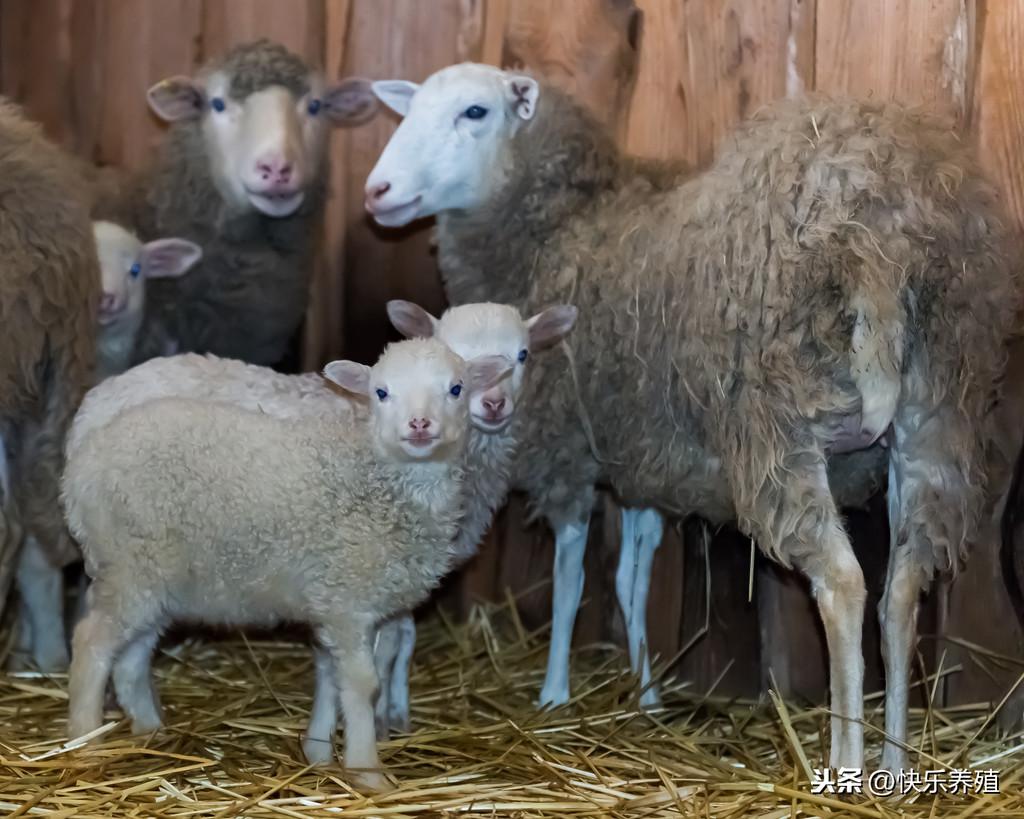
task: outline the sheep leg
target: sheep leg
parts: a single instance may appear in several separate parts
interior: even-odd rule
[[[95,604],[75,629],[69,679],[69,707],[68,738],[76,738],[87,734],[102,726],[105,688],[114,658],[125,641],[127,636],[110,615]]]
[[[317,642],[314,647],[315,686],[310,718],[306,736],[303,741],[303,750],[308,762],[313,765],[329,765],[333,759],[333,738],[338,718],[338,708],[339,696],[335,680],[335,672],[334,661],[331,653]]]
[[[27,650],[33,664],[39,671],[52,672],[68,669],[69,659],[64,619],[63,575],[60,569],[52,565],[35,538],[28,535],[19,556],[16,579],[21,598],[18,648],[19,652]],[[27,646],[22,643],[27,635]]]
[[[563,523],[555,526],[555,560],[554,565],[552,631],[546,676],[539,700],[539,706],[556,706],[566,703],[570,697],[569,679],[570,650],[574,625],[582,595],[584,580],[583,561],[589,527],[589,506],[586,517],[582,520]]]
[[[375,706],[375,721],[377,738],[383,741],[390,737],[390,711],[391,683],[399,649],[400,631],[398,619],[392,618],[379,623],[375,640],[374,653],[375,667],[379,683],[379,690]]]
[[[347,620],[323,627],[324,642],[334,661],[334,673],[338,684],[340,705],[345,727],[344,764],[354,785],[371,790],[381,790],[387,788],[387,781],[381,771],[377,752],[373,703],[378,683],[374,665],[372,643],[373,623],[358,623]]]
[[[391,677],[388,715],[391,728],[406,733],[411,731],[409,682],[412,658],[416,640],[416,625],[412,612],[406,612],[398,621],[399,640]]]
[[[151,670],[153,652],[159,640],[160,630],[154,627],[138,634],[129,642],[114,662],[112,678],[118,703],[132,722],[133,734],[147,734],[159,729],[163,724],[160,705]]]
[[[663,519],[656,510],[623,508],[621,512],[622,539],[619,564],[616,575],[616,591],[626,624],[629,647],[631,668],[639,676],[643,692],[640,698],[640,705],[645,708],[656,707],[661,703],[657,685],[649,685],[651,678],[650,658],[647,639],[646,617],[647,599],[654,554],[660,544],[663,532]]]

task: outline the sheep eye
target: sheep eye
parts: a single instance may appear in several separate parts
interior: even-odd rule
[[[462,385],[456,384],[450,388],[450,394],[454,397],[459,397],[462,391]]]
[[[468,119],[475,120],[479,120],[485,117],[488,112],[487,109],[479,105],[472,105],[465,110],[464,114]]]
[[[319,99],[311,99],[308,105],[308,113],[312,116],[316,116],[320,112],[322,105],[322,101]]]
[[[518,361],[524,364],[528,357],[528,353],[527,349],[524,349],[519,352],[518,357]]]
[[[141,266],[139,262],[134,262],[128,271],[132,279],[137,279],[141,272]]]
[[[383,402],[388,396],[388,392],[384,389],[378,387],[375,392],[379,400]]]
[[[210,103],[213,110],[219,113],[225,111],[226,107],[226,103],[222,98],[218,97],[212,98]]]

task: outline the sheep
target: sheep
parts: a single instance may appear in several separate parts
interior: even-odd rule
[[[95,320],[100,281],[84,186],[77,185],[73,162],[43,136],[40,128],[27,120],[16,106],[0,98],[0,411],[0,601],[6,599],[23,540],[57,566],[75,554],[59,510],[58,493],[65,435],[75,410],[92,379],[95,354]]]
[[[885,767],[903,768],[909,667],[918,594],[938,568],[954,571],[977,524],[985,482],[981,449],[1019,285],[993,192],[946,122],[887,103],[816,99],[775,103],[757,114],[726,143],[710,169],[668,190],[656,190],[596,122],[565,96],[525,75],[466,63],[441,70],[419,85],[398,81],[374,83],[374,91],[404,118],[366,181],[366,209],[385,227],[435,215],[439,263],[451,303],[488,298],[524,307],[536,301],[573,300],[583,316],[564,359],[542,361],[525,395],[526,416],[544,420],[523,433],[513,483],[527,489],[533,510],[552,521],[565,554],[582,550],[595,480],[605,479],[626,504],[738,523],[768,555],[807,574],[823,621],[830,653],[831,766],[863,766],[863,575],[843,528],[826,470],[830,455],[871,440],[888,417],[890,398],[857,390],[889,384],[883,369],[898,362],[898,398],[884,434],[888,488],[892,551],[881,615],[887,676]]]
[[[223,402],[165,397],[125,410],[70,451],[61,491],[68,523],[82,548],[91,584],[87,614],[75,629],[69,683],[69,736],[83,737],[101,725],[104,687],[112,671],[116,696],[139,733],[159,727],[160,716],[148,672],[148,658],[162,628],[175,619],[250,626],[295,619],[313,624],[318,640],[318,687],[336,685],[346,729],[344,763],[367,788],[383,787],[375,745],[372,698],[376,685],[371,643],[376,622],[425,598],[452,564],[454,539],[462,512],[462,472],[469,414],[466,393],[486,389],[509,372],[512,363],[500,356],[465,362],[439,341],[416,339],[389,346],[374,367],[343,361],[328,363],[323,374],[345,389],[370,400],[370,415],[364,424],[342,425],[333,418],[308,417],[298,424]],[[304,746],[311,763],[330,762],[334,723],[314,710]]]
[[[207,64],[196,78],[177,76],[159,82],[147,92],[151,109],[171,125],[153,165],[134,175],[83,168],[82,173],[93,187],[93,217],[116,221],[147,241],[163,236],[180,236],[203,247],[203,258],[187,278],[154,280],[146,290],[146,317],[137,342],[136,363],[175,349],[182,352],[206,352],[265,365],[279,364],[302,320],[307,306],[317,232],[325,197],[327,136],[331,125],[358,125],[373,117],[377,106],[367,81],[353,77],[329,86],[296,55],[266,40],[241,45]]]
[[[394,326],[408,336],[426,337],[435,335],[464,359],[501,354],[516,362],[511,376],[470,400],[471,427],[466,462],[467,511],[455,545],[457,565],[472,556],[496,509],[504,499],[514,442],[507,432],[522,387],[528,355],[546,349],[562,339],[576,319],[573,307],[556,305],[524,320],[514,308],[495,304],[473,304],[450,309],[439,320],[410,302],[392,301],[387,309]],[[354,400],[344,401],[330,387],[331,382],[314,373],[292,376],[236,361],[188,354],[152,360],[102,384],[87,395],[68,439],[68,456],[75,455],[92,431],[102,428],[126,409],[167,397],[222,401],[279,418],[334,417],[349,424],[366,413],[366,407]],[[383,739],[391,727],[406,730],[409,724],[408,669],[415,640],[415,625],[410,613],[403,613],[382,626],[374,656],[382,686],[376,709],[377,732]]]

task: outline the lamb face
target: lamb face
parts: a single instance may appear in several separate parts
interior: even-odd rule
[[[301,59],[277,45],[262,40],[236,49],[195,78],[176,76],[152,86],[147,97],[157,115],[169,122],[187,122],[201,130],[212,178],[225,202],[237,211],[253,210],[274,218],[288,217],[300,208],[310,185],[320,176],[325,160],[327,136],[331,125],[363,123],[374,115],[377,106],[368,81],[352,78],[328,85],[320,75],[308,69]]]
[[[486,203],[503,184],[510,161],[509,141],[518,129],[535,114],[539,92],[535,79],[482,65],[465,63],[440,70],[420,85],[402,80],[373,82],[373,93],[404,119],[385,148],[366,185],[366,209],[381,226],[398,226],[445,211],[474,209]]]
[[[508,376],[489,388],[471,393],[469,409],[471,423],[475,429],[485,433],[498,433],[504,431],[511,421],[521,393],[530,355],[558,343],[571,329],[577,317],[577,308],[567,305],[554,306],[524,320],[513,306],[490,303],[469,304],[449,308],[439,320],[411,302],[395,300],[388,303],[388,313],[393,325],[407,337],[437,337],[464,360],[472,360],[487,356],[501,356],[514,363]]]
[[[350,361],[334,361],[324,368],[324,375],[350,392],[367,396],[370,402],[371,422],[375,445],[384,454],[398,461],[434,460],[451,460],[453,452],[464,446],[468,428],[469,399],[474,392],[485,391],[511,371],[512,360],[496,356],[477,358],[467,363],[437,339],[416,339],[390,345],[373,368]]]

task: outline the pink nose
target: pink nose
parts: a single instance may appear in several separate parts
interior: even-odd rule
[[[367,201],[371,201],[382,198],[391,188],[390,182],[385,182],[372,187],[368,186],[366,190],[366,197]]]
[[[424,418],[415,418],[409,421],[409,427],[415,432],[423,432],[428,430],[431,425],[430,419]]]
[[[292,180],[293,168],[292,163],[284,157],[279,155],[268,155],[257,160],[256,168],[263,181],[278,184],[287,184]]]
[[[101,297],[99,308],[102,313],[108,313],[113,311],[116,306],[116,295],[108,292],[104,292]]]
[[[490,413],[496,415],[500,413],[504,408],[506,404],[506,399],[502,397],[500,398],[482,398],[482,406]]]

